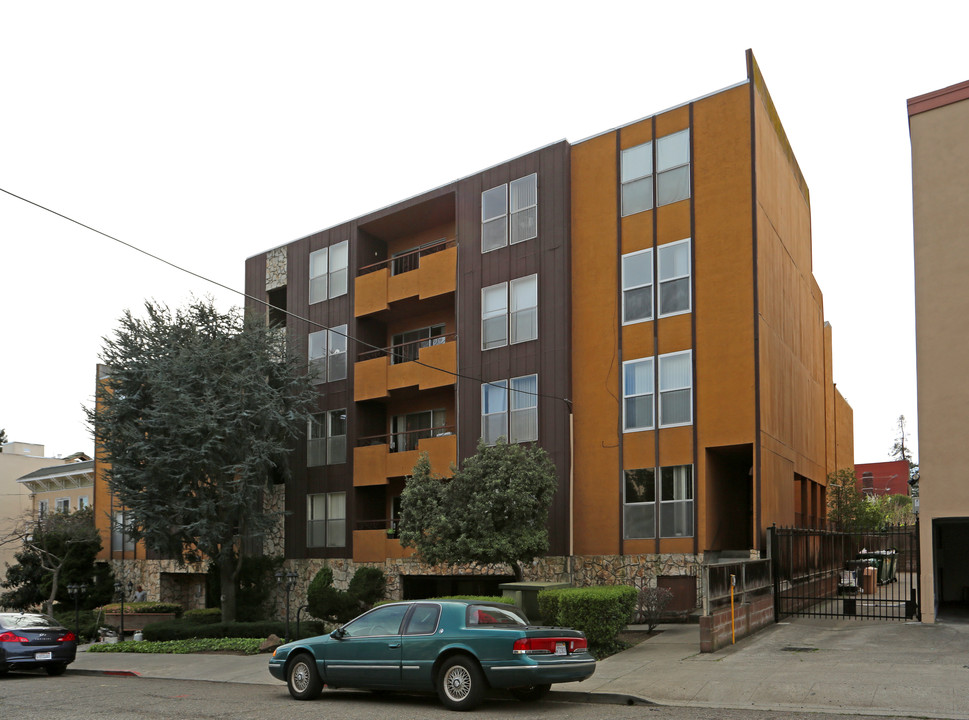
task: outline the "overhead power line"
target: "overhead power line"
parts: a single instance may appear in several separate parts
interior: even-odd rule
[[[0,191],[14,198],[106,238],[181,272],[262,305],[319,329],[335,333],[361,346],[390,355],[390,349],[377,346],[292,312],[287,309],[273,305],[266,300],[253,296],[177,264],[112,235],[39,203],[0,187]],[[459,378],[494,387],[502,387],[496,384],[501,381],[485,381],[480,378],[434,366],[419,360],[412,360],[418,365]],[[543,393],[506,388],[509,392],[513,392],[562,401],[571,409],[572,401],[567,398]]]

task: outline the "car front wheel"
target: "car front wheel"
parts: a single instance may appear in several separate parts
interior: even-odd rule
[[[438,676],[437,687],[438,696],[442,703],[449,709],[462,711],[472,709],[481,703],[485,690],[485,680],[475,660],[466,656],[455,656],[445,661]]]
[[[292,697],[298,700],[310,700],[319,696],[322,690],[322,682],[317,672],[315,663],[311,655],[307,653],[299,653],[289,664],[287,674],[287,686]]]
[[[519,700],[525,702],[532,702],[537,701],[544,697],[550,690],[550,684],[542,684],[516,688],[512,688],[510,691],[513,696]]]

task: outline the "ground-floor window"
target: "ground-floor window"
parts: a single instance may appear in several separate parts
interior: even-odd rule
[[[624,471],[624,539],[636,539],[690,537],[694,535],[694,507],[693,465],[683,465],[657,468],[643,468]]]
[[[307,496],[307,547],[344,547],[346,543],[346,493],[342,492],[311,494]]]

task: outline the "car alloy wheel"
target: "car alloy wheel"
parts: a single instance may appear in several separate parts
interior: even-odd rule
[[[446,661],[442,667],[438,682],[438,694],[442,703],[450,709],[459,710],[468,710],[479,705],[483,697],[485,681],[475,660],[466,656],[454,656]]]
[[[322,683],[317,672],[312,656],[307,653],[300,653],[289,663],[287,675],[287,683],[289,691],[292,697],[298,700],[309,700],[318,697],[322,690]]]

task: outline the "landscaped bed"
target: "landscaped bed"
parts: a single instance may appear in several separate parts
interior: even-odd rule
[[[235,653],[247,655],[257,654],[264,640],[253,638],[200,638],[196,639],[161,641],[123,641],[115,643],[98,643],[87,648],[87,652],[114,653],[138,653],[179,654],[217,652]]]

